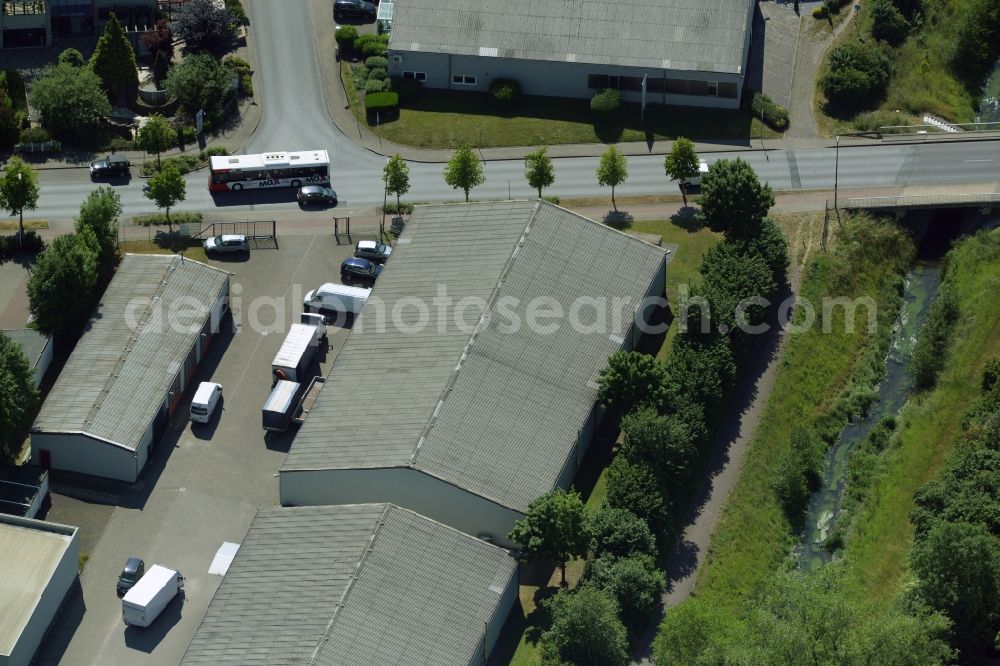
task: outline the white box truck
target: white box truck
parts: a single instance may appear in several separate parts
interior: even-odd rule
[[[292,325],[282,345],[272,363],[272,372],[274,381],[283,380],[298,382],[304,380],[309,365],[318,346],[318,333],[315,326],[297,323]]]
[[[149,627],[183,587],[183,577],[178,571],[153,564],[140,579],[122,598],[122,618],[127,626]]]

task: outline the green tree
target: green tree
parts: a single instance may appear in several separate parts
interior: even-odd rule
[[[162,115],[155,113],[149,117],[144,125],[139,130],[137,136],[137,143],[146,153],[155,153],[157,160],[157,168],[161,166],[160,154],[176,144],[176,131]]]
[[[542,636],[543,663],[547,666],[562,666],[566,664],[577,666],[624,666],[629,662],[627,630],[618,617],[618,606],[614,599],[605,592],[589,585],[584,585],[574,591],[562,590],[545,603],[552,619],[551,626]]]
[[[383,172],[383,180],[385,184],[386,191],[391,194],[395,195],[397,201],[396,214],[401,216],[400,199],[401,195],[406,194],[410,188],[409,168],[402,156],[397,154],[392,157],[388,160]]]
[[[909,28],[909,24],[898,8],[893,4],[892,0],[875,0],[871,6],[872,32],[873,37],[895,46],[901,44],[906,38]]]
[[[654,558],[658,555],[655,537],[646,522],[628,510],[602,504],[599,509],[587,515],[587,532],[589,539],[589,553],[596,558],[605,556],[624,557],[634,554],[647,554]]]
[[[745,254],[757,253],[763,258],[772,274],[774,281],[778,284],[784,283],[789,263],[788,248],[788,242],[779,226],[773,219],[765,217],[756,229],[756,233],[750,237],[728,241],[736,245],[738,252]]]
[[[117,259],[117,249],[119,218],[123,210],[118,192],[108,186],[102,186],[91,192],[81,205],[79,215],[75,223],[75,232],[82,233],[89,228],[97,242],[98,252],[97,261],[100,284],[112,278]]]
[[[678,181],[678,185],[682,194],[684,205],[687,206],[685,181],[697,177],[699,173],[699,159],[693,143],[688,138],[678,137],[674,142],[670,152],[665,158],[664,165],[666,176],[670,179]]]
[[[589,563],[587,575],[588,582],[609,593],[618,602],[621,619],[629,630],[634,632],[644,628],[666,587],[666,578],[649,554],[636,554],[626,557],[615,557],[607,556],[598,558]]]
[[[599,372],[597,400],[619,417],[624,416],[640,405],[647,404],[657,405],[661,402],[666,378],[664,366],[652,356],[632,351],[619,351],[609,357],[607,366]]]
[[[689,334],[679,335],[675,338],[667,364],[667,371],[672,383],[671,394],[683,396],[702,405],[707,415],[721,408],[735,382],[736,372],[736,361],[730,340],[723,336],[695,337]]]
[[[992,651],[1000,614],[1000,552],[997,540],[984,526],[965,523],[941,522],[930,529],[926,535],[915,543],[911,553],[911,566],[917,578],[917,593],[930,607],[943,613],[952,621],[952,645],[960,651],[964,659]]]
[[[202,53],[186,57],[183,62],[171,68],[164,83],[165,88],[170,94],[178,99],[180,105],[189,115],[194,116],[201,108],[211,117],[217,116],[221,108],[221,104],[231,87],[233,76],[232,71],[212,55]]]
[[[17,113],[14,111],[12,103],[4,89],[0,86],[0,150],[10,148],[18,142],[21,129],[20,119]]]
[[[539,199],[541,199],[543,188],[551,186],[555,179],[552,161],[548,155],[546,146],[542,146],[536,150],[527,154],[525,158],[525,176],[530,186],[537,190]]]
[[[612,145],[605,151],[600,160],[596,173],[598,184],[602,186],[611,186],[611,196],[614,210],[617,212],[615,196],[615,187],[625,182],[628,177],[628,172],[627,163],[625,157]]]
[[[216,6],[213,0],[190,0],[175,11],[171,26],[174,37],[183,40],[187,53],[206,53],[219,58],[237,47],[237,32],[240,21],[228,8]]]
[[[973,0],[965,5],[965,11],[957,15],[957,33],[952,42],[950,61],[952,68],[963,80],[977,91],[981,88],[1000,52],[1000,0]]]
[[[926,323],[919,331],[911,362],[910,373],[918,390],[928,390],[935,385],[938,375],[945,365],[947,350],[953,329],[960,315],[957,295],[949,282],[944,282],[929,310]]]
[[[759,178],[749,163],[738,158],[734,160],[718,160],[702,178],[700,204],[705,220],[714,228],[723,230],[728,238],[736,239],[756,236],[762,220],[774,203],[773,191],[769,185],[760,183]]]
[[[693,666],[714,666],[725,664],[733,645],[739,643],[743,628],[740,622],[725,609],[714,606],[697,597],[690,597],[682,603],[667,610],[653,644],[653,661],[656,666],[673,666],[683,664]]]
[[[667,508],[658,482],[649,469],[641,465],[632,462],[622,455],[617,455],[607,469],[607,492],[605,502],[608,507],[627,510],[646,522],[654,534],[659,538],[665,538],[669,523]]]
[[[522,553],[532,559],[555,561],[560,567],[562,585],[566,584],[566,563],[570,558],[585,556],[587,551],[587,535],[585,527],[585,509],[578,493],[557,488],[537,498],[529,505],[525,518],[516,522],[508,538],[522,545]]]
[[[0,452],[9,459],[18,454],[29,426],[33,410],[39,399],[39,394],[33,380],[33,372],[29,361],[20,345],[14,342],[0,330]]]
[[[768,264],[761,255],[755,252],[745,252],[740,244],[724,240],[711,248],[704,256],[699,271],[703,279],[703,290],[711,305],[713,321],[720,332],[728,332],[734,337],[744,330],[748,332],[762,323],[766,311],[762,301],[751,304],[752,299],[771,299],[777,291],[777,284]]]
[[[67,48],[61,52],[58,58],[58,64],[64,64],[76,67],[82,67],[87,63],[80,51],[74,48]]]
[[[97,301],[95,290],[98,280],[96,241],[88,229],[83,232],[57,236],[40,255],[27,283],[30,311],[34,315],[36,324],[41,331],[69,339],[75,338],[89,318]]]
[[[99,39],[90,60],[90,66],[101,80],[104,89],[112,102],[122,103],[126,100],[127,94],[138,87],[138,74],[134,51],[123,30],[115,14],[111,12],[102,35]]]
[[[622,419],[621,428],[624,438],[618,455],[624,455],[636,464],[644,465],[652,471],[663,487],[678,491],[691,485],[695,473],[698,469],[699,449],[692,432],[682,420],[670,415],[661,415],[647,405],[637,409]]]
[[[486,179],[481,161],[469,145],[462,143],[455,151],[446,164],[444,175],[445,183],[455,189],[462,189],[465,194],[465,199],[468,203],[470,190],[484,183]]]
[[[46,67],[32,85],[29,96],[32,107],[39,111],[42,126],[56,135],[82,135],[98,126],[104,117],[110,114],[111,106],[101,86],[101,79],[88,68],[80,68],[65,64]]]
[[[0,180],[0,207],[9,211],[11,215],[17,215],[19,222],[19,238],[23,238],[24,234],[23,215],[24,210],[35,210],[39,196],[39,188],[37,172],[17,155],[13,155],[6,164],[3,176]]]
[[[170,208],[183,201],[186,196],[186,184],[178,168],[168,160],[168,164],[149,180],[149,190],[146,194],[147,198],[153,200],[159,208],[164,208],[169,230],[172,231],[172,224],[170,220]]]
[[[820,80],[820,87],[832,106],[839,109],[850,111],[877,106],[885,93],[891,73],[891,63],[888,57],[876,43],[851,41],[831,49],[828,61],[828,71]]]

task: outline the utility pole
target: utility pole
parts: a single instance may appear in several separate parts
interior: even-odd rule
[[[838,211],[838,191],[839,169],[839,153],[840,135],[837,135],[836,139],[835,162],[835,176],[834,207],[835,211]]]

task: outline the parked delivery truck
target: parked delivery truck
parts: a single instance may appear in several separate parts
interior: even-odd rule
[[[262,408],[262,425],[265,430],[280,432],[287,430],[292,421],[299,403],[299,398],[302,386],[298,382],[278,380]]]
[[[154,564],[145,573],[141,578],[125,595],[122,600],[122,617],[125,624],[130,626],[149,627],[183,587],[183,578],[178,571]]]
[[[297,323],[292,325],[280,349],[272,362],[273,381],[284,380],[299,382],[303,381],[310,363],[317,348],[319,338],[317,328],[311,325]]]

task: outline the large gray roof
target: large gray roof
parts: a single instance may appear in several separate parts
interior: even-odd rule
[[[498,202],[418,207],[338,357],[312,411],[299,432],[284,463],[283,470],[412,467],[522,512],[533,499],[554,487],[575,446],[578,432],[596,401],[596,377],[610,354],[620,349],[636,308],[665,262],[662,250],[548,203]],[[454,316],[433,317],[420,333],[390,325],[379,329],[379,317],[414,299],[426,303],[434,314],[441,288],[455,302],[474,297],[493,305],[516,301],[516,312],[524,323],[525,306],[537,297],[553,298],[566,313],[577,298],[622,299],[624,304],[598,332],[578,332],[562,318],[555,332],[543,334],[523,325],[516,331],[500,330],[507,320],[502,314],[490,324],[476,327],[479,309],[467,314],[468,328],[457,324]],[[420,316],[415,306],[402,309],[412,324]]]
[[[174,255],[129,255],[122,261],[85,333],[78,342],[36,419],[33,430],[45,432],[84,432],[134,450],[149,426],[180,368],[196,342],[209,315],[209,311],[228,280],[229,273]],[[170,320],[170,312],[175,312],[173,325]]]
[[[476,656],[485,623],[492,619],[502,593],[516,571],[516,562],[504,551],[407,510],[385,504],[260,509],[185,654],[181,664],[253,665],[308,664],[318,666],[379,666],[387,664],[466,664]]]
[[[710,72],[739,73],[742,66],[748,16],[755,4],[749,0],[636,0],[625,3],[592,0],[396,0],[389,50],[414,51],[546,61],[556,61]]]

